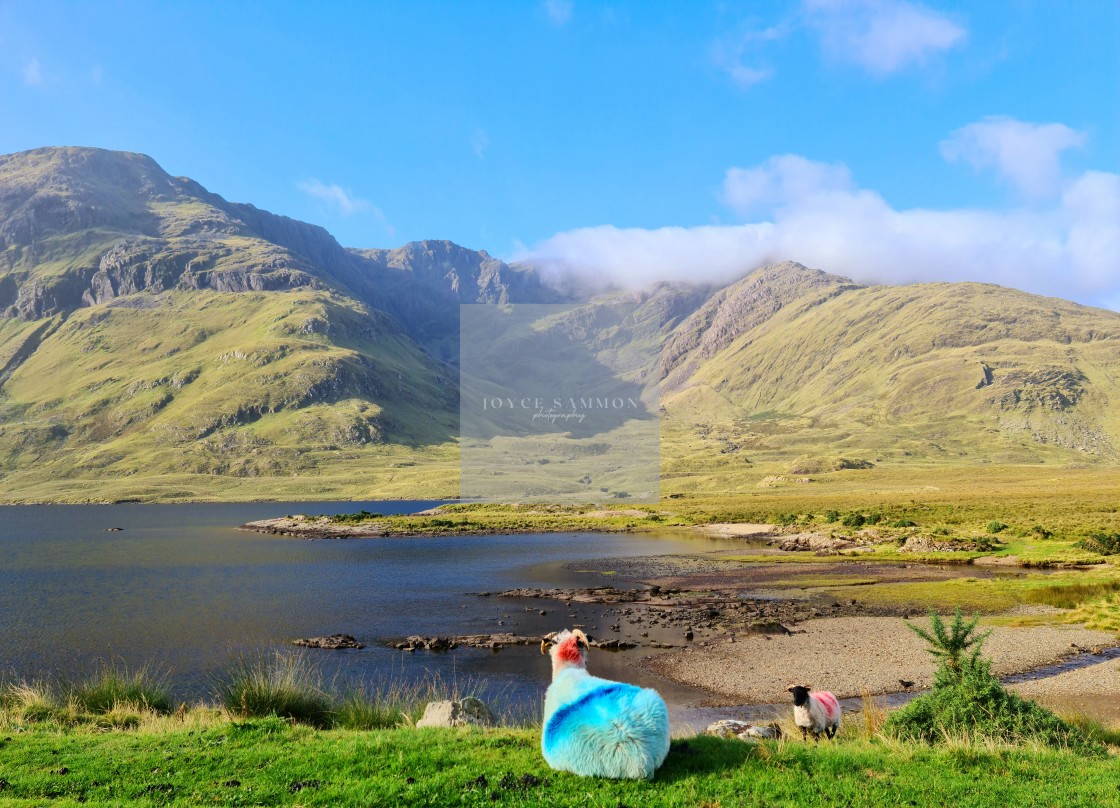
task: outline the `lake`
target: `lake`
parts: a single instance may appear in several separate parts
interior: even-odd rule
[[[472,592],[520,587],[593,586],[613,583],[608,575],[579,571],[580,561],[627,556],[713,551],[733,546],[732,542],[680,534],[545,534],[309,541],[236,530],[247,521],[297,513],[414,512],[435,503],[399,501],[156,505],[0,506],[0,670],[26,677],[75,675],[112,656],[131,666],[154,663],[169,671],[178,696],[189,699],[209,696],[213,674],[239,652],[291,647],[292,639],[348,632],[368,646],[362,650],[304,652],[323,662],[328,674],[363,681],[416,680],[436,674],[449,682],[487,681],[488,685],[527,703],[540,697],[550,678],[549,662],[533,647],[508,648],[498,653],[478,649],[406,653],[386,646],[387,640],[412,634],[443,635],[507,631],[534,636],[569,626],[568,610],[559,602],[471,596]],[[594,652],[593,672],[655,685],[672,701],[685,702],[695,693],[625,668],[625,655],[651,651],[638,649],[624,653]],[[581,607],[581,622],[596,621],[599,607]]]

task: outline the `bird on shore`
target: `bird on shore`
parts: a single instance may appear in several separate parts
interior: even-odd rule
[[[897,680],[903,689],[909,691],[914,685],[916,682],[902,679]]]
[[[553,768],[581,775],[621,779],[651,779],[669,751],[670,731],[668,711],[664,701],[654,690],[591,676],[586,669],[588,638],[580,629],[562,631],[552,640],[542,642],[541,651],[551,656],[553,677],[545,699],[541,746],[546,762]]]

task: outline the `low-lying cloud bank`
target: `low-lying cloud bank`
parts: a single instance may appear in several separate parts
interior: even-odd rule
[[[560,285],[639,287],[654,281],[727,282],[767,263],[794,260],[869,284],[897,284],[928,281],[976,281],[993,283],[1120,310],[1120,174],[1092,170],[1056,184],[1050,197],[1004,210],[961,209],[957,210],[895,209],[877,192],[857,187],[845,165],[815,162],[796,155],[782,155],[749,169],[733,168],[725,172],[723,201],[746,221],[741,225],[623,229],[608,225],[563,231],[514,257],[537,265],[549,280]],[[1029,191],[1037,198],[1041,183],[1032,183]],[[1063,140],[1054,149],[1069,147]]]

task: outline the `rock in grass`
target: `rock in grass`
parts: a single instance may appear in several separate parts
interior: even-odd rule
[[[416,728],[427,727],[490,726],[494,723],[494,716],[486,705],[475,697],[467,697],[461,700],[452,700],[432,702],[426,705],[423,716],[416,724]]]
[[[705,729],[704,734],[727,739],[735,739],[747,741],[766,739],[778,739],[783,736],[780,727],[775,723],[763,726],[750,724],[746,722],[726,719],[715,721]]]

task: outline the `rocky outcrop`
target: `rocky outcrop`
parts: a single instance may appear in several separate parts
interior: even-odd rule
[[[717,292],[679,327],[667,342],[661,354],[662,392],[671,391],[684,385],[700,363],[723,350],[741,336],[764,323],[787,305],[817,305],[847,290],[861,288],[849,279],[808,268],[795,262],[783,262],[758,269],[742,280]]]
[[[339,524],[327,516],[314,517],[299,514],[273,519],[259,520],[241,525],[239,529],[275,535],[290,536],[308,539],[326,539],[379,537],[384,535],[384,528],[376,522],[353,524]]]
[[[402,640],[390,641],[388,645],[399,650],[410,652],[421,650],[438,652],[454,650],[461,647],[487,649],[497,653],[507,646],[536,646],[546,639],[551,639],[555,633],[539,636],[526,636],[509,633],[444,636],[430,636],[412,635]],[[639,643],[615,638],[603,639],[589,638],[589,647],[605,650],[626,650],[639,647]]]
[[[366,648],[364,644],[358,642],[351,634],[336,634],[325,637],[315,637],[295,640],[291,643],[296,646],[329,650],[358,649]]]
[[[771,540],[767,543],[781,550],[789,552],[805,552],[828,553],[855,548],[859,546],[856,541],[846,537],[836,537],[814,532],[809,532],[779,537]]]
[[[906,553],[955,552],[965,552],[978,551],[984,549],[992,550],[991,542],[985,547],[982,543],[964,540],[949,541],[936,539],[931,536],[918,534],[907,537],[899,551]]]

